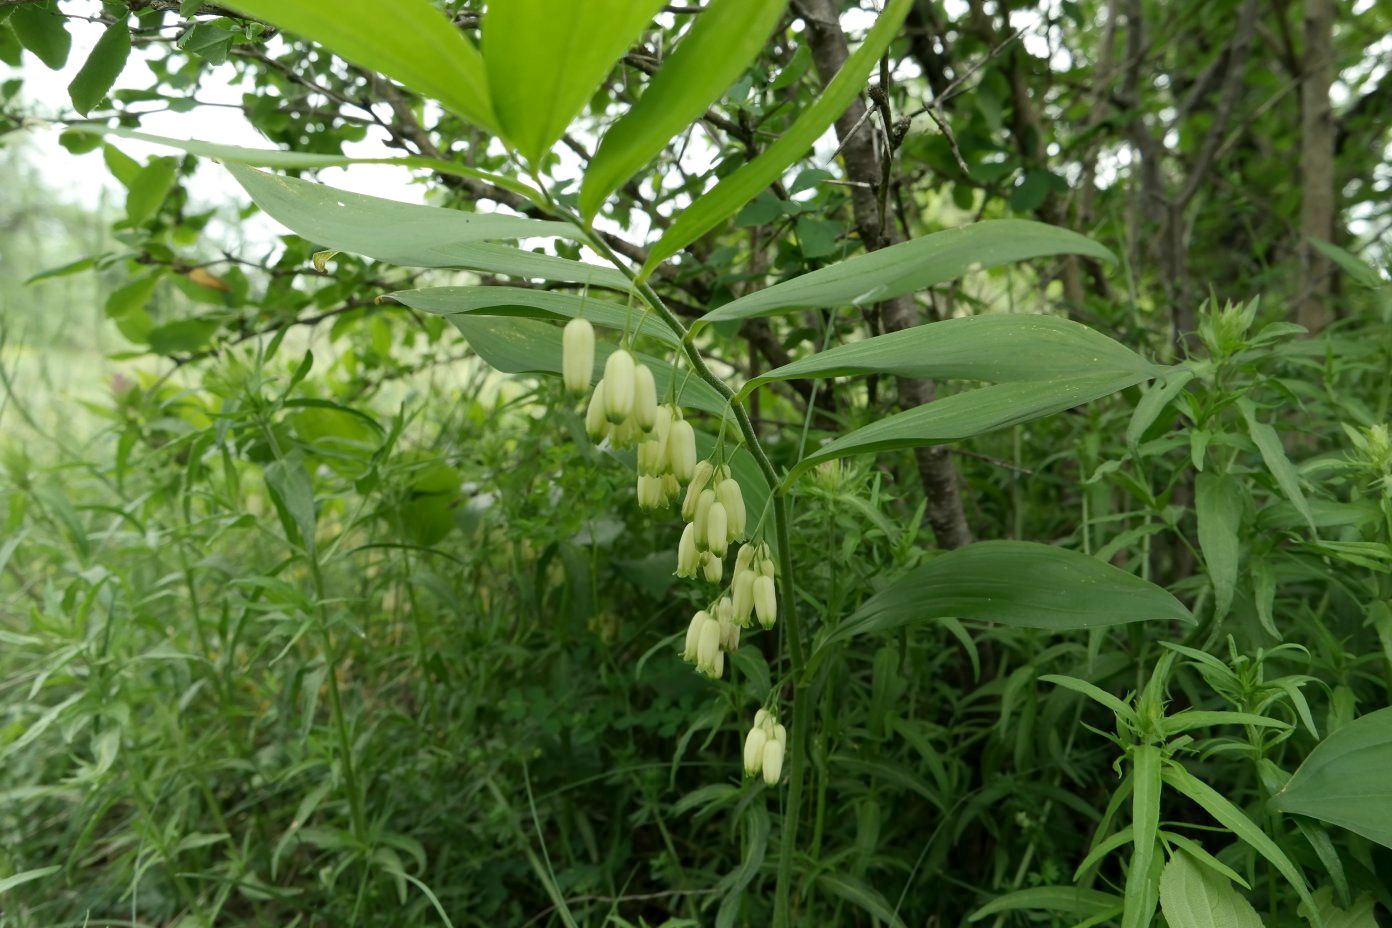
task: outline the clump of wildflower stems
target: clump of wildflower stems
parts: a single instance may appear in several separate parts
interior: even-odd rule
[[[730,596],[716,601],[714,615],[708,610],[699,611],[692,624],[703,615],[715,622],[716,652],[711,656],[705,672],[714,678],[724,658],[722,644],[739,643],[734,615],[747,597],[762,626],[771,627],[781,617],[786,634],[789,664],[788,687],[793,708],[791,736],[779,725],[764,734],[779,745],[766,755],[761,754],[760,771],[769,785],[778,783],[786,755],[788,770],[788,793],[780,842],[773,924],[777,928],[789,926],[793,855],[800,815],[805,767],[803,750],[810,723],[810,701],[799,698],[805,686],[806,655],[796,611],[787,499],[788,483],[781,479],[761,444],[740,396],[710,369],[693,342],[694,329],[687,328],[645,279],[635,274],[599,234],[584,224],[574,213],[554,201],[541,186],[541,204],[550,213],[582,230],[591,249],[632,281],[634,295],[679,338],[680,350],[692,372],[725,399],[745,445],[769,487],[777,557],[776,563],[768,544],[742,546],[736,560],[736,568]],[[625,342],[607,360],[604,376],[594,392],[601,397],[608,429],[605,434],[612,439],[615,427],[621,430],[621,439],[642,446],[659,439],[657,412],[650,428],[629,432],[623,425],[633,414],[624,397],[627,389],[641,390],[644,404],[651,373],[642,375]],[[725,532],[728,539],[730,511],[718,490],[723,486],[739,487],[720,466],[712,463],[707,481],[719,477],[715,490],[705,485],[697,496],[688,527],[699,556],[702,550],[694,517],[706,491],[713,492],[706,505],[704,550],[712,559],[699,559],[702,572],[711,583],[717,568],[706,565],[722,563],[711,547],[710,511],[719,502],[726,518]],[[580,325],[567,324],[567,333],[563,333],[563,349],[571,342],[573,360],[562,363],[568,387],[573,388],[593,370],[593,331],[584,334],[587,321]],[[675,401],[669,404],[666,447],[671,454],[672,436],[679,427],[683,433],[690,430]],[[640,502],[656,502],[658,493],[640,480]],[[694,660],[701,671],[701,635],[709,646],[710,638],[703,623]],[[720,628],[721,613],[728,607],[735,632]],[[686,459],[671,459],[672,476],[677,477]],[[665,483],[660,494],[667,502],[676,496],[667,492],[671,484]],[[756,728],[761,728],[771,714],[756,718]],[[693,463],[688,490],[695,481],[697,464]],[[685,438],[678,441],[685,456]],[[628,357],[614,362],[614,356],[622,354]],[[748,584],[748,593],[741,592],[742,584]],[[790,736],[794,747],[786,748]],[[587,427],[592,420],[587,409]],[[627,410],[617,423],[614,418]],[[612,364],[615,380],[610,382]],[[694,460],[694,433],[691,453]]]

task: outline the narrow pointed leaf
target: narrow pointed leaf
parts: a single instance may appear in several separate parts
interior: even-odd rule
[[[1147,378],[1148,373],[1112,373],[1053,382],[1026,382],[999,384],[967,391],[891,415],[849,433],[811,452],[793,468],[786,480],[789,485],[802,472],[822,461],[851,456],[954,441],[1022,423],[1063,411],[1121,390]]]
[[[1235,479],[1227,475],[1204,473],[1197,476],[1195,486],[1195,503],[1200,547],[1215,593],[1215,616],[1221,619],[1230,609],[1235,590],[1240,552],[1239,533],[1242,512],[1241,491]]]
[[[1316,746],[1285,786],[1270,801],[1272,809],[1303,815],[1343,827],[1392,849],[1392,763],[1392,708],[1385,708],[1367,714],[1336,730]]]
[[[606,132],[585,173],[578,205],[587,220],[596,214],[605,198],[653,160],[673,137],[695,121],[735,82],[766,43],[787,4],[787,0],[712,0],[694,19],[636,103]]]
[[[481,128],[496,132],[497,126],[489,101],[487,81],[481,55],[445,15],[427,0],[395,0],[387,5],[375,0],[234,0],[228,5],[318,44],[354,64],[392,78],[409,89],[434,100]]]
[[[1132,749],[1132,808],[1133,850],[1124,891],[1125,906],[1121,928],[1147,928],[1153,920],[1156,897],[1151,884],[1151,870],[1157,847],[1161,791],[1161,752],[1155,745],[1143,744]]]
[[[953,318],[834,347],[776,369],[751,380],[742,392],[748,393],[760,385],[773,381],[862,375],[874,373],[916,378],[979,380],[997,383],[1020,381],[1060,381],[1096,372],[1136,373],[1148,378],[1163,371],[1121,344],[1088,327],[1062,318],[1042,315],[1004,314]]]
[[[990,621],[1012,626],[1060,630],[1099,627],[1149,620],[1193,621],[1187,609],[1169,593],[1154,584],[1111,565],[1078,552],[1036,543],[1000,540],[977,543],[940,555],[896,579],[835,628],[823,647],[863,634],[944,617]]]
[[[662,0],[511,0],[489,3],[483,22],[483,55],[494,108],[506,139],[534,165],[545,155],[596,91],[619,59],[637,39],[663,5]]]
[[[700,321],[704,323],[771,315],[798,308],[871,304],[961,277],[967,272],[1050,255],[1077,253],[1112,261],[1111,251],[1076,232],[1037,222],[1013,219],[984,221],[936,233],[854,257],[755,292],[709,312]]]
[[[896,36],[912,4],[912,0],[890,0],[861,44],[811,105],[807,107],[782,136],[753,160],[724,178],[681,213],[651,250],[639,276],[645,277],[664,261],[734,214],[801,157],[864,89],[867,76]]]
[[[673,348],[680,344],[677,335],[659,319],[650,314],[644,314],[620,304],[568,292],[503,286],[455,287],[451,286],[399,291],[387,295],[394,300],[419,311],[448,316],[457,314],[563,320],[580,316],[597,325],[622,332],[626,329],[633,335],[653,338]]]
[[[1111,911],[1121,911],[1121,899],[1114,895],[1095,890],[1068,886],[1052,886],[1023,889],[998,897],[970,914],[968,921],[975,922],[1002,912],[1026,910],[1041,910],[1081,916],[1095,916]]]
[[[404,203],[358,194],[307,181],[265,173],[231,161],[225,166],[266,213],[308,241],[330,249],[357,254],[404,266],[467,268],[512,276],[589,283],[598,286],[625,288],[629,283],[618,271],[508,246],[480,243],[493,240],[539,236],[573,236],[579,233],[569,224],[494,214],[482,214]]]

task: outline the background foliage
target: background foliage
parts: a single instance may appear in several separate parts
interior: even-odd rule
[[[1148,924],[1268,924],[1372,925],[1392,907],[1387,735],[1392,676],[1392,291],[1387,287],[1390,10],[1383,4],[1115,0],[1022,4],[915,1],[869,81],[849,86],[834,133],[808,139],[738,207],[652,273],[653,288],[687,322],[773,284],[976,219],[1031,218],[1086,234],[1106,249],[975,270],[861,307],[804,297],[789,313],[713,322],[696,339],[731,386],[829,347],[956,316],[1036,312],[1085,323],[1165,368],[1164,377],[1060,414],[979,435],[810,469],[789,491],[797,602],[818,654],[796,697],[813,707],[798,828],[786,835],[791,791],[739,779],[739,745],[757,704],[793,692],[780,631],[748,642],[725,681],[696,678],[676,656],[699,592],[671,577],[679,522],[638,512],[627,466],[585,440],[581,413],[550,377],[494,373],[487,346],[509,333],[552,331],[543,320],[444,315],[391,292],[520,284],[487,272],[407,267],[287,233],[256,239],[254,208],[228,176],[217,204],[192,195],[202,152],[135,145],[130,135],[164,112],[217,111],[213,90],[238,89],[235,106],[270,148],[326,157],[266,163],[308,178],[366,141],[392,149],[429,204],[478,213],[537,216],[522,180],[590,213],[608,248],[641,267],[701,194],[795,132],[879,13],[879,5],[801,0],[731,34],[747,53],[688,58],[720,85],[604,196],[585,188],[604,131],[658,83],[700,17],[742,4],[646,6],[627,39],[618,28],[565,65],[600,88],[568,99],[527,55],[491,52],[482,4],[449,2],[444,64],[384,28],[366,54],[395,81],[330,54],[334,29],[381,14],[362,2],[297,21],[313,4],[0,0],[0,120],[6,128],[0,252],[4,383],[0,642],[0,918],[12,924],[764,924],[772,914],[779,852],[791,845],[796,924]],[[1045,542],[1163,586],[1196,618],[1047,631],[973,611],[966,597],[992,580],[1025,591],[1027,572],[963,567],[971,539]],[[831,380],[776,379],[749,394],[754,429],[781,471],[838,434],[973,388],[910,370]],[[64,146],[120,185],[119,203],[71,205],[32,166],[31,135],[60,133]],[[558,100],[550,123],[520,108],[482,113],[457,68],[481,42],[493,82],[524,100]],[[70,87],[71,111],[40,113],[30,92],[68,59],[73,35],[91,51]],[[981,576],[948,610],[931,607],[940,582]],[[557,258],[593,256],[559,237],[525,243]],[[532,162],[529,179],[495,137],[501,129]],[[117,78],[139,61],[153,77],[135,86]]]

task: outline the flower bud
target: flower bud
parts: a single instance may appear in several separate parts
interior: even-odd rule
[[[676,575],[685,578],[695,577],[698,568],[701,564],[701,558],[695,544],[695,531],[693,525],[688,524],[683,531],[679,544]]]
[[[725,507],[718,501],[714,501],[708,508],[706,515],[707,546],[712,553],[719,557],[723,557],[728,549],[728,519]]]
[[[723,576],[723,561],[718,557],[714,556],[708,552],[703,552],[701,556],[703,559],[702,564],[705,580],[710,583],[719,583]]]
[[[748,567],[742,570],[737,566],[734,576],[732,587],[733,620],[742,627],[748,627],[754,606],[753,589],[756,576]]]
[[[652,430],[656,422],[657,404],[655,382],[651,370],[645,365],[640,363],[635,366],[634,377],[634,385],[633,416],[639,428],[645,431]]]
[[[762,768],[764,751],[768,739],[765,731],[757,725],[749,731],[745,739],[743,754],[743,764],[746,775],[751,776],[759,774]]]
[[[689,484],[682,508],[682,517],[690,522],[695,516],[697,503],[715,471],[709,461],[702,461],[694,465],[687,478],[683,478],[676,465],[676,460],[674,455],[671,459],[673,472],[681,479],[689,479]],[[674,435],[676,425],[674,422]]]
[[[771,737],[779,743],[786,747],[787,734],[785,728],[782,724],[774,723],[772,727]],[[772,716],[769,720],[772,721]]]
[[[602,379],[595,387],[587,408],[586,419],[586,431],[591,440],[597,443],[603,440],[609,432],[609,423],[605,417],[603,396],[604,388],[604,383]]]
[[[562,366],[563,380],[567,390],[577,393],[585,391],[589,386],[593,371],[595,348],[595,335],[592,325],[586,320],[578,317],[570,320],[563,329],[563,351]]]
[[[770,628],[776,623],[777,613],[776,595],[773,577],[762,575],[755,579],[753,586],[753,597],[756,614],[761,625],[765,628]]]
[[[756,546],[750,544],[746,544],[741,546],[736,556],[734,568],[737,573],[751,568],[756,552]]]
[[[755,727],[763,727],[766,720],[771,719],[770,713],[765,709],[761,708],[756,713],[754,723]]]
[[[746,511],[740,486],[734,479],[727,477],[718,484],[716,489],[717,497],[726,510],[730,538],[736,539],[744,536],[746,524]]]
[[[651,429],[650,440],[657,442],[661,447],[661,458],[663,462],[663,469],[666,470],[670,457],[667,446],[671,426],[673,421],[672,414],[672,407],[665,405],[657,407],[654,416],[654,423]]]
[[[696,662],[698,655],[699,640],[702,630],[711,617],[705,610],[696,612],[689,625],[685,640],[685,644],[682,654],[682,660],[689,662]]]
[[[773,578],[776,574],[775,564],[771,559],[765,558],[760,563],[760,573],[769,578]]]
[[[632,354],[621,347],[610,354],[606,363],[603,380],[604,386],[604,401],[605,415],[609,422],[616,425],[627,419],[633,413],[635,393],[635,362]]]
[[[698,671],[708,676],[715,677],[719,675],[716,665],[718,660],[723,664],[723,656],[720,646],[721,634],[719,624],[703,612],[705,617],[698,634],[696,657]]]
[[[764,747],[762,761],[762,769],[764,782],[768,785],[772,786],[777,784],[781,777],[785,748],[784,743],[774,740],[768,740]]]
[[[697,463],[694,429],[688,421],[679,418],[673,421],[668,437],[669,457],[673,473],[682,481],[691,480]]]

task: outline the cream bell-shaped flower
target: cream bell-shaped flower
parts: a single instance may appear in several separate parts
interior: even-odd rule
[[[771,719],[770,713],[765,709],[761,708],[756,713],[754,723],[756,727],[762,727],[765,723],[765,721]]]
[[[693,525],[688,524],[684,530],[679,543],[676,575],[685,578],[694,578],[701,565],[701,555],[698,551],[695,542],[695,530]]]
[[[697,661],[700,637],[702,630],[707,622],[711,621],[711,616],[704,609],[694,615],[689,625],[685,640],[685,645],[681,656],[684,661],[693,663]]]
[[[652,371],[645,365],[640,363],[635,365],[634,380],[634,398],[632,415],[638,427],[644,431],[653,430],[657,420],[657,404],[655,383]]]
[[[727,477],[717,485],[716,490],[717,497],[724,507],[727,514],[729,535],[732,540],[741,538],[745,535],[746,521],[746,510],[739,484],[733,478]]]
[[[771,576],[761,575],[754,580],[752,589],[755,612],[761,625],[767,629],[773,627],[777,618],[777,602],[774,581]]]
[[[601,379],[594,389],[587,408],[585,423],[587,433],[591,440],[597,443],[603,440],[609,432],[609,424],[605,416],[603,395],[604,391],[604,381]]]
[[[734,567],[736,572],[750,569],[753,566],[756,553],[756,546],[751,544],[743,544],[737,552]]]
[[[714,468],[709,461],[701,461],[693,466],[682,508],[681,514],[685,520],[690,521],[695,517],[697,505],[702,494],[706,489],[714,472]],[[674,460],[674,473],[676,469]]]
[[[712,506],[715,502],[715,493],[708,489],[702,491],[697,500],[692,524],[695,526],[695,537],[698,548],[709,549],[708,535],[709,514]]]
[[[619,348],[608,356],[603,377],[604,391],[604,405],[606,418],[612,424],[617,425],[627,420],[634,410],[635,390],[635,362],[632,354],[625,349]]]
[[[713,555],[709,552],[702,552],[702,564],[703,574],[707,582],[712,583],[717,583],[721,582],[723,575],[723,563],[722,559]]]
[[[593,370],[595,350],[595,333],[590,321],[577,317],[570,320],[563,329],[563,350],[562,367],[563,379],[566,389],[575,393],[584,392],[589,386]]]
[[[691,480],[697,465],[694,429],[689,422],[679,417],[680,413],[675,411],[667,439],[669,460],[672,472],[681,481]]]
[[[716,557],[723,557],[728,549],[729,536],[728,519],[726,510],[722,503],[717,499],[710,504],[706,512],[706,541],[707,547]]]
[[[744,742],[743,757],[743,764],[745,775],[754,776],[762,771],[764,751],[768,738],[766,731],[756,723],[757,724],[749,731]]]
[[[764,782],[771,786],[775,785],[780,781],[785,751],[785,744],[780,741],[771,739],[766,741],[763,751],[762,762],[762,770]]]
[[[723,666],[723,653],[720,647],[721,632],[719,623],[707,615],[698,634],[696,657],[697,671],[712,678],[718,677]]]
[[[737,565],[733,578],[731,595],[733,610],[733,619],[737,624],[747,628],[754,608],[753,591],[755,575],[749,568],[740,569]]]

